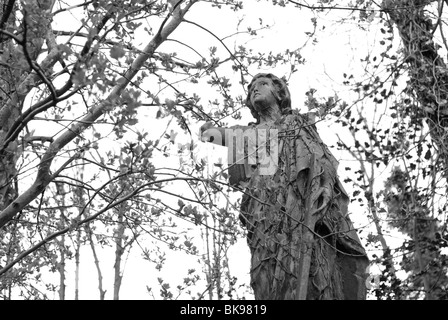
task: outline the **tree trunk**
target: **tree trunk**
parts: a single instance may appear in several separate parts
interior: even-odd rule
[[[213,296],[214,280],[212,271],[210,247],[209,230],[208,228],[205,228],[205,236],[206,254],[206,258],[204,259],[205,265],[205,271],[207,284],[207,288],[208,296],[209,300],[213,300]],[[208,225],[208,215],[206,219]],[[204,239],[204,234],[203,237]]]
[[[66,292],[65,277],[65,250],[64,245],[65,247],[65,235],[62,235],[61,240],[59,243],[60,249],[60,259],[59,266],[58,270],[60,275],[59,298],[61,300],[65,300],[65,290]]]
[[[428,125],[431,139],[436,148],[437,156],[434,165],[429,166],[434,180],[439,173],[448,181],[448,146],[446,142],[448,137],[448,77],[447,66],[438,52],[438,47],[434,40],[434,34],[438,27],[442,28],[441,17],[444,1],[439,1],[438,13],[440,19],[434,26],[424,7],[436,1],[426,0],[384,0],[382,5],[397,28],[403,44],[403,55],[408,66],[407,70],[409,75],[408,89],[414,96],[418,102],[410,110],[411,116],[415,121],[424,120]],[[422,239],[434,239],[435,223],[433,217],[428,225],[422,223],[421,217],[430,217],[425,214],[421,216],[414,212],[412,236],[415,246],[414,254],[415,264],[414,274],[420,274],[425,292],[425,299],[433,300],[432,290],[433,286],[427,269],[430,266],[423,256]],[[412,198],[413,207],[418,207],[417,199]],[[446,48],[447,44],[442,32],[442,37]],[[426,229],[422,235],[422,228]]]
[[[23,19],[22,23],[27,25],[27,39],[34,39],[33,44],[27,43],[17,44],[15,40],[3,34],[0,37],[0,50],[3,56],[2,71],[0,79],[0,116],[0,146],[2,147],[0,153],[0,211],[9,205],[17,196],[17,189],[14,182],[16,175],[16,162],[20,155],[19,143],[17,138],[9,142],[7,146],[4,146],[7,134],[11,128],[20,116],[25,98],[34,86],[38,77],[29,66],[17,66],[20,57],[23,57],[25,45],[28,57],[34,62],[37,58],[45,41],[34,35],[37,31],[33,21],[35,13],[30,12],[28,19]],[[16,13],[18,9],[16,1],[3,1],[5,2],[0,8],[0,16],[2,19],[0,28],[6,30],[13,30],[17,27],[15,19]],[[50,10],[54,4],[54,1],[47,0],[45,1],[40,1],[39,5],[42,10]],[[35,0],[28,3],[31,6],[36,5]],[[48,28],[49,24],[39,28]],[[51,63],[46,67],[52,67]]]
[[[5,264],[6,265],[10,264],[13,260],[18,251],[20,247],[18,244],[20,241],[17,224],[18,224],[18,220],[16,220],[15,223],[7,227],[6,230],[2,230],[6,235],[8,230],[9,232],[10,238],[7,249],[5,251],[5,255],[6,259]],[[5,292],[4,295],[4,300],[11,300],[12,287],[14,280],[12,277],[4,276],[4,280],[0,282],[1,286],[1,290]]]
[[[80,234],[81,236],[81,232],[79,229],[77,232],[77,238],[75,243],[76,247],[75,252],[75,300],[79,300],[79,279],[80,261],[80,253],[81,239]]]
[[[16,92],[14,85],[21,82],[28,73],[18,68],[10,68],[7,71],[2,65],[0,80],[0,102],[0,145],[3,145],[6,134],[15,120],[19,117],[21,106],[20,98],[24,99],[24,95],[20,96],[20,92]],[[16,139],[4,152],[0,153],[0,211],[7,207],[16,196],[17,193],[12,182],[16,173],[16,164],[18,152],[18,145]],[[2,18],[2,27],[6,29],[14,27],[14,13],[17,9],[13,0],[0,7],[0,15]],[[10,53],[11,61],[14,56],[14,50],[19,50],[12,40],[2,34],[0,40],[0,52],[4,53]]]
[[[448,148],[446,144],[448,124],[448,75],[446,65],[438,53],[437,45],[434,41],[434,33],[438,25],[433,25],[430,18],[425,13],[425,6],[435,1],[427,0],[386,0],[381,4],[391,18],[392,22],[396,25],[403,43],[403,55],[408,66],[410,80],[408,85],[413,91],[419,103],[412,110],[415,119],[425,119],[429,127],[431,137],[437,147],[439,156],[439,163],[442,168],[439,172],[444,172],[444,176],[448,179]]]
[[[124,215],[121,204],[118,209],[118,219],[117,228],[115,234],[115,242],[116,248],[115,252],[114,275],[114,289],[113,300],[119,300],[119,293],[121,285],[122,278],[121,269],[121,262],[124,251],[123,243],[123,239],[125,228],[124,223]]]
[[[92,252],[94,258],[94,262],[97,270],[98,278],[98,287],[100,296],[100,300],[104,300],[105,298],[106,290],[103,290],[103,278],[101,269],[97,253],[95,248],[95,244],[93,240],[92,233],[90,226],[86,225],[86,232],[89,239],[89,241]]]

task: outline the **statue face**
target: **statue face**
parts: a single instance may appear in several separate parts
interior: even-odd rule
[[[271,79],[267,78],[258,78],[252,83],[251,88],[250,97],[250,101],[252,105],[257,111],[261,111],[269,107],[277,104],[277,100],[274,94],[276,88],[274,84]]]

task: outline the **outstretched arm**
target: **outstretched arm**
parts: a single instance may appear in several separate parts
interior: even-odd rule
[[[201,141],[213,143],[218,145],[225,146],[225,128],[223,128],[217,127],[213,125],[213,122],[206,122],[205,124],[201,126],[200,131],[200,137]]]
[[[207,122],[201,126],[200,131],[200,139],[204,142],[208,142],[223,146],[229,146],[228,139],[232,139],[243,133],[248,129],[254,129],[250,126],[235,125],[227,128],[225,127],[216,127],[213,122]],[[235,147],[234,144],[231,143],[232,146]]]

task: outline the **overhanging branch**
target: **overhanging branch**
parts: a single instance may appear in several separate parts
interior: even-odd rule
[[[134,77],[140,70],[148,58],[152,56],[156,50],[181,23],[185,14],[197,0],[194,0],[187,3],[184,9],[177,8],[171,17],[151,40],[140,55],[134,61],[130,67],[125,73],[117,82],[118,84],[114,87],[109,95],[104,101],[93,107],[85,117],[79,122],[73,125],[70,129],[66,131],[51,144],[41,160],[35,182],[32,186],[17,198],[6,208],[0,214],[0,228],[10,221],[19,212],[42,192],[47,185],[55,178],[49,174],[52,162],[61,149],[83,132],[87,128],[94,124],[97,119],[105,113],[110,105],[114,103]]]

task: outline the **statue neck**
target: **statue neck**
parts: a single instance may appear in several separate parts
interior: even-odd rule
[[[259,112],[260,120],[260,124],[262,124],[272,122],[277,120],[282,117],[281,116],[281,111],[278,105],[276,104],[268,107],[260,111]]]

